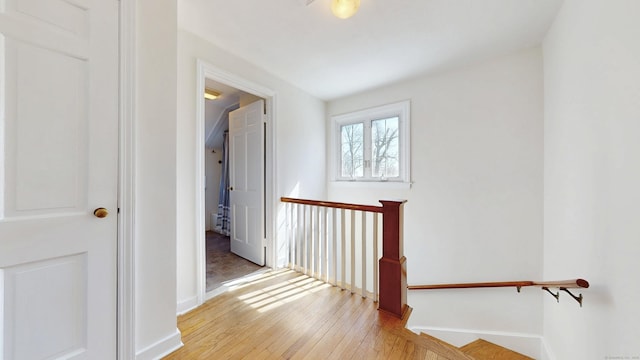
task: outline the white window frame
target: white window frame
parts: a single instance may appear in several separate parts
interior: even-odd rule
[[[410,176],[410,100],[406,100],[399,102],[385,105],[332,116],[331,121],[332,128],[331,135],[331,180],[334,185],[363,187],[363,185],[379,187],[391,187],[410,188]],[[358,123],[364,123],[366,128],[368,123],[375,120],[394,117],[398,116],[399,142],[399,177],[384,179],[370,177],[358,178],[345,178],[341,176],[341,126]],[[368,147],[365,151],[365,160],[371,160],[371,154],[366,153],[371,150]]]

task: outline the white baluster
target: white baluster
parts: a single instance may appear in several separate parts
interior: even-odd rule
[[[331,262],[331,274],[333,277],[333,285],[337,285],[338,278],[337,275],[337,209],[333,207],[332,212],[332,237],[331,241],[332,247],[332,254],[330,262]]]
[[[341,209],[341,281],[342,279],[341,288],[346,290],[346,229],[345,225],[346,213],[345,215],[346,209]]]
[[[362,252],[361,250],[362,264],[362,285],[361,294],[363,298],[366,298],[366,275],[367,271],[366,266],[366,227],[366,219],[367,213],[363,211],[361,213],[362,218],[362,222],[361,227],[362,227],[361,240]]]
[[[379,240],[378,233],[379,235],[378,222],[378,213],[372,213],[373,217],[373,278],[373,299],[376,303],[378,301],[379,281],[378,266],[379,258],[378,254]]]
[[[350,235],[351,252],[350,250],[351,260],[351,283],[350,285],[351,293],[354,293],[356,288],[355,287],[356,272],[355,271],[355,235],[356,221],[355,210],[351,210],[350,229],[351,237]]]

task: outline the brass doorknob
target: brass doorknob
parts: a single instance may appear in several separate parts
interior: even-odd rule
[[[104,218],[108,216],[108,214],[109,214],[107,209],[101,207],[94,210],[93,214],[97,217],[100,218]]]

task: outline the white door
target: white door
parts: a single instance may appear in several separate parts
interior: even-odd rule
[[[236,254],[259,265],[264,265],[265,260],[264,237],[264,101],[260,100],[229,113],[230,185],[231,235],[231,251]]]
[[[0,359],[51,359],[55,358],[112,359],[116,358],[116,262],[118,126],[118,0],[1,0],[0,5],[0,323]],[[95,214],[95,208],[106,208]]]

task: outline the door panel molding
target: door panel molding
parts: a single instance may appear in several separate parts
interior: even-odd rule
[[[118,224],[116,215],[118,204],[119,62],[119,0],[87,0],[84,9],[66,1],[6,0],[0,7],[0,68],[2,80],[0,95],[3,109],[1,166],[2,188],[0,228],[0,314],[3,329],[0,333],[0,358],[56,358],[60,357],[115,358],[117,351],[117,254]],[[113,216],[98,218],[91,213],[100,206],[108,210]]]
[[[5,353],[14,355],[16,359],[46,358],[51,356],[68,358],[78,354],[82,354],[87,346],[87,338],[84,330],[87,319],[87,298],[75,296],[88,290],[86,284],[87,252],[74,255],[22,264],[4,269],[4,290],[8,295],[5,304],[9,309],[15,309],[5,315],[6,345]],[[29,343],[29,333],[34,331],[32,323],[38,323],[38,336],[47,340],[37,344]],[[33,296],[33,288],[38,288],[38,296]]]
[[[229,113],[229,131],[230,183],[232,190],[230,194],[230,204],[232,216],[231,242],[230,247],[232,252],[261,266],[265,264],[264,241],[264,214],[266,210],[264,200],[264,122],[264,100],[259,100]]]

